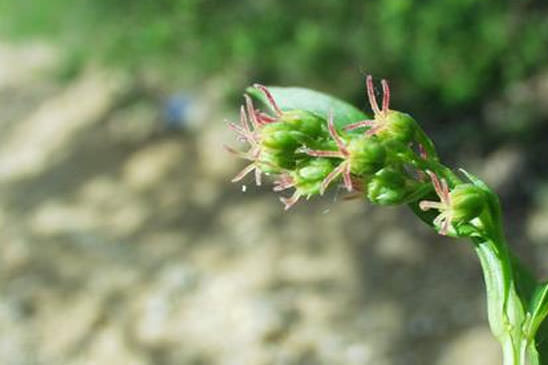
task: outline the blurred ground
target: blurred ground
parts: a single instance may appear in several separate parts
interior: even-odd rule
[[[487,327],[481,270],[468,244],[438,237],[417,223],[411,213],[401,209],[375,208],[357,201],[342,202],[338,194],[327,200],[302,203],[286,214],[271,192],[248,185],[244,191],[228,181],[241,165],[220,148],[233,140],[222,121],[228,115],[234,117],[237,107],[231,104],[229,112],[209,107],[193,129],[180,134],[162,129],[156,103],[147,93],[135,89],[130,77],[91,67],[70,84],[59,83],[47,72],[56,62],[55,50],[36,44],[23,47],[0,46],[0,363],[9,365],[46,364],[316,364],[500,364],[499,350]],[[521,160],[512,148],[498,151],[487,165],[500,177],[504,168],[515,169]],[[541,242],[546,236],[546,208],[539,204],[531,220],[529,237]],[[215,87],[205,86],[201,93],[204,105],[218,105]]]

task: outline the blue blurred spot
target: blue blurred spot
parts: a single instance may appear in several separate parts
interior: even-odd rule
[[[190,97],[184,93],[177,93],[179,94],[174,94],[169,97],[164,104],[163,109],[163,119],[165,126],[168,130],[183,130],[188,127],[189,119],[189,112],[192,101]]]

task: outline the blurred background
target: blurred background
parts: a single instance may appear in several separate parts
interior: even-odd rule
[[[269,85],[309,87],[339,96],[365,110],[364,73],[391,80],[394,109],[410,112],[433,138],[448,165],[462,166],[486,180],[501,194],[510,244],[540,277],[548,273],[548,4],[542,0],[514,1],[478,0],[290,1],[140,0],[126,1],[90,0],[0,1],[0,363],[8,365],[55,364],[298,364],[500,364],[499,348],[488,331],[481,270],[468,242],[441,238],[422,225],[406,208],[377,208],[360,201],[342,201],[340,193],[300,204],[286,213],[269,187],[256,188],[250,179],[239,185],[229,181],[244,164],[225,153],[222,144],[238,145],[223,121],[236,119],[244,88],[256,81]]]

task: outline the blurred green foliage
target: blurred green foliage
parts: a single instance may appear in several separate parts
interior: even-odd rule
[[[309,1],[279,0],[246,0],[238,1],[204,0],[50,0],[46,1],[24,0],[12,1],[4,0],[0,7],[0,32],[9,37],[18,38],[40,35],[57,38],[68,52],[69,70],[91,57],[130,69],[152,68],[170,80],[181,78],[196,82],[207,76],[222,74],[237,81],[235,88],[256,80],[270,84],[299,85],[326,90],[364,103],[362,96],[363,86],[358,76],[360,71],[388,77],[398,85],[398,99],[426,110],[432,105],[445,110],[467,107],[478,101],[479,96],[498,91],[510,81],[527,76],[545,64],[548,41],[548,7],[544,1],[457,0]]]

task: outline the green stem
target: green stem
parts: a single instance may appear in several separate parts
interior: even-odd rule
[[[534,365],[539,364],[539,359],[534,345],[534,341],[528,337],[524,330],[527,317],[523,303],[518,292],[512,262],[516,260],[510,253],[504,239],[500,238],[496,240],[477,237],[472,239],[483,270],[487,296],[487,304],[489,324],[492,332],[502,346],[503,360],[503,365]]]

